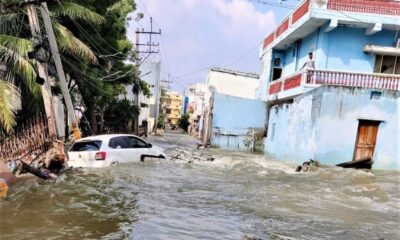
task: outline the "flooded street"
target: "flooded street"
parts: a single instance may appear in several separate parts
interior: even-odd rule
[[[159,161],[118,165],[104,169],[79,170],[72,174],[64,175],[55,182],[46,182],[38,180],[20,181],[10,189],[10,193],[6,201],[0,201],[0,239],[201,239],[400,239],[400,178],[398,172],[382,171],[365,172],[335,168],[322,168],[318,172],[309,174],[295,174],[293,166],[277,162],[259,155],[221,151],[214,149],[206,149],[207,153],[213,154],[217,159],[213,162],[199,162],[191,164],[183,162]],[[167,152],[176,146],[188,149],[194,149],[196,142],[192,137],[171,134],[161,138],[153,138],[152,142],[165,148]]]

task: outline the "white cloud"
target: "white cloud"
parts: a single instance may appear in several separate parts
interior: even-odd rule
[[[196,70],[201,68],[215,66],[221,66],[242,55],[262,41],[263,37],[275,26],[275,16],[274,12],[270,11],[263,12],[255,8],[253,4],[246,0],[137,0],[139,11],[143,11],[148,16],[147,11],[152,15],[156,22],[162,30],[164,42],[162,47],[163,55],[168,58],[169,66],[169,70],[173,75],[178,75]],[[244,71],[250,71],[257,72],[260,64],[257,55],[258,51],[256,50],[242,61],[229,67]],[[187,82],[196,82],[205,80],[205,73],[201,74],[191,75],[183,80]],[[133,29],[137,26],[133,22],[130,27],[129,36],[133,39]],[[146,19],[140,23],[147,28],[148,19]],[[147,10],[142,6],[145,5]]]

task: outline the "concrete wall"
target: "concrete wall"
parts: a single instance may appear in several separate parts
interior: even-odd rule
[[[265,147],[267,152],[286,162],[300,163],[311,158],[320,160],[324,164],[334,165],[343,162],[351,161],[353,157],[359,121],[360,119],[382,121],[379,127],[374,157],[374,168],[381,169],[400,169],[400,117],[400,93],[395,91],[382,91],[381,99],[371,99],[371,89],[333,87],[326,86],[314,90],[302,96],[295,98],[293,103],[276,105],[271,108],[268,135]]]
[[[211,144],[215,145],[223,149],[236,150],[247,150],[248,148],[244,143],[245,139],[249,137],[245,136],[253,129],[262,129],[265,127],[266,117],[266,106],[264,102],[258,100],[254,100],[231,96],[219,93],[214,93],[214,103],[212,113],[212,123]]]
[[[256,77],[251,77],[239,74],[234,74],[227,72],[223,72],[211,70],[208,75],[207,82],[207,91],[211,87],[215,88],[215,91],[219,93],[250,99],[255,99],[255,91],[259,84],[258,76]],[[210,96],[208,95],[206,98]],[[210,93],[210,91],[207,92]]]
[[[272,51],[270,48],[262,57],[262,64],[261,73],[259,78],[259,82],[258,86],[256,90],[256,98],[263,101],[267,101],[268,84],[271,77],[271,73],[272,55]]]
[[[364,52],[365,45],[370,44],[394,47],[397,40],[395,31],[383,30],[372,35],[365,35],[365,28],[359,28],[344,26],[340,26],[327,33],[323,30],[328,26],[323,26],[299,41],[298,47],[294,44],[283,50],[269,50],[262,56],[263,68],[260,78],[257,95],[257,99],[266,100],[268,85],[271,78],[271,70],[274,57],[280,57],[282,65],[282,77],[288,76],[300,70],[301,68],[308,59],[308,53],[313,51],[317,69],[326,69],[331,70],[373,73],[375,62],[375,54],[367,53]]]
[[[370,44],[394,47],[397,40],[395,37],[395,31],[384,30],[369,36],[364,34],[366,29],[345,27],[338,27],[332,31],[324,34],[329,35],[324,40],[319,42],[319,46],[322,50],[328,56],[327,59],[321,58],[317,55],[317,68],[322,69],[326,69],[348,71],[353,71],[371,73],[373,72],[375,63],[375,55],[373,54],[364,53],[363,48],[364,50],[365,45]]]
[[[293,56],[294,46],[282,51],[283,67],[283,76],[288,76],[299,70],[308,59],[308,53],[313,51],[317,69],[323,69],[372,73],[374,69],[375,59],[375,55],[363,52],[365,45],[370,44],[385,46],[394,46],[397,40],[395,31],[384,30],[372,35],[365,35],[365,28],[358,28],[341,26],[329,32],[324,31],[325,27],[320,28],[302,40],[299,49],[299,54],[298,63],[296,64],[297,59]]]

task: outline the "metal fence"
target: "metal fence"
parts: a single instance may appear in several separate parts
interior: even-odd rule
[[[40,115],[31,119],[24,124],[20,127],[16,129],[14,133],[10,136],[0,141],[0,161],[7,162],[19,159],[24,159],[24,161],[29,163],[33,160],[39,155],[43,154],[50,148],[53,141],[49,136],[48,130],[48,126],[46,118],[42,115]]]

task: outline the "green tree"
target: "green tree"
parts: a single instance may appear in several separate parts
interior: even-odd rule
[[[186,132],[188,132],[188,128],[190,124],[189,120],[190,116],[189,114],[183,114],[179,120],[178,122],[178,126],[183,130]]]
[[[43,108],[40,96],[40,86],[35,82],[37,75],[34,60],[28,59],[28,52],[33,51],[33,44],[30,39],[31,37],[28,20],[26,13],[23,9],[18,9],[13,12],[0,12],[0,67],[4,68],[0,71],[0,76],[4,76],[2,80],[8,84],[2,83],[3,90],[9,92],[12,88],[14,94],[5,94],[2,98],[2,102],[9,102],[19,96],[23,96],[22,103],[22,116],[28,112],[33,112],[37,109]],[[59,19],[60,15],[54,10],[52,16],[53,25],[58,44],[62,53],[66,54],[92,62],[97,61],[95,55],[90,48],[77,38],[67,28],[60,24]],[[5,104],[0,104],[0,111],[3,121],[0,121],[0,132],[11,132],[16,123],[16,115],[18,108],[13,107],[11,112],[10,107]],[[69,13],[74,16],[84,20],[101,22],[103,17],[79,5],[75,5],[73,10]],[[1,1],[0,7],[4,6],[5,1]],[[69,3],[60,3],[61,6]],[[8,4],[13,1],[7,1]],[[17,92],[23,94],[15,94]]]
[[[132,58],[133,47],[126,37],[126,29],[129,13],[135,11],[135,3],[131,0],[67,0],[65,1],[49,1],[49,7],[57,42],[61,52],[64,69],[69,77],[69,87],[74,104],[85,108],[84,117],[90,121],[88,126],[85,121],[81,122],[93,134],[104,131],[110,125],[106,122],[112,119],[104,115],[111,112],[113,104],[122,104],[117,101],[119,95],[125,93],[125,84],[133,84],[135,80],[135,66],[125,62]],[[35,61],[27,58],[27,53],[33,50],[33,43],[29,40],[31,36],[26,13],[21,9],[11,13],[2,12],[2,6],[12,1],[0,0],[0,66],[5,65],[6,73],[0,75],[8,77],[1,80],[18,87],[13,96],[22,96],[22,109],[18,114],[19,118],[29,117],[39,111],[44,111],[40,93],[40,86],[35,83],[36,76]],[[0,121],[0,133],[6,129],[9,133],[16,122],[15,115],[18,107],[2,104],[0,108],[0,114],[8,123]],[[149,96],[150,92],[146,83],[142,83],[133,89],[140,88],[145,95]],[[133,114],[138,114],[140,109],[129,102]],[[55,77],[54,68],[50,67],[49,74]],[[2,102],[9,103],[5,96],[12,95],[3,95]],[[6,89],[5,84],[2,89]]]

